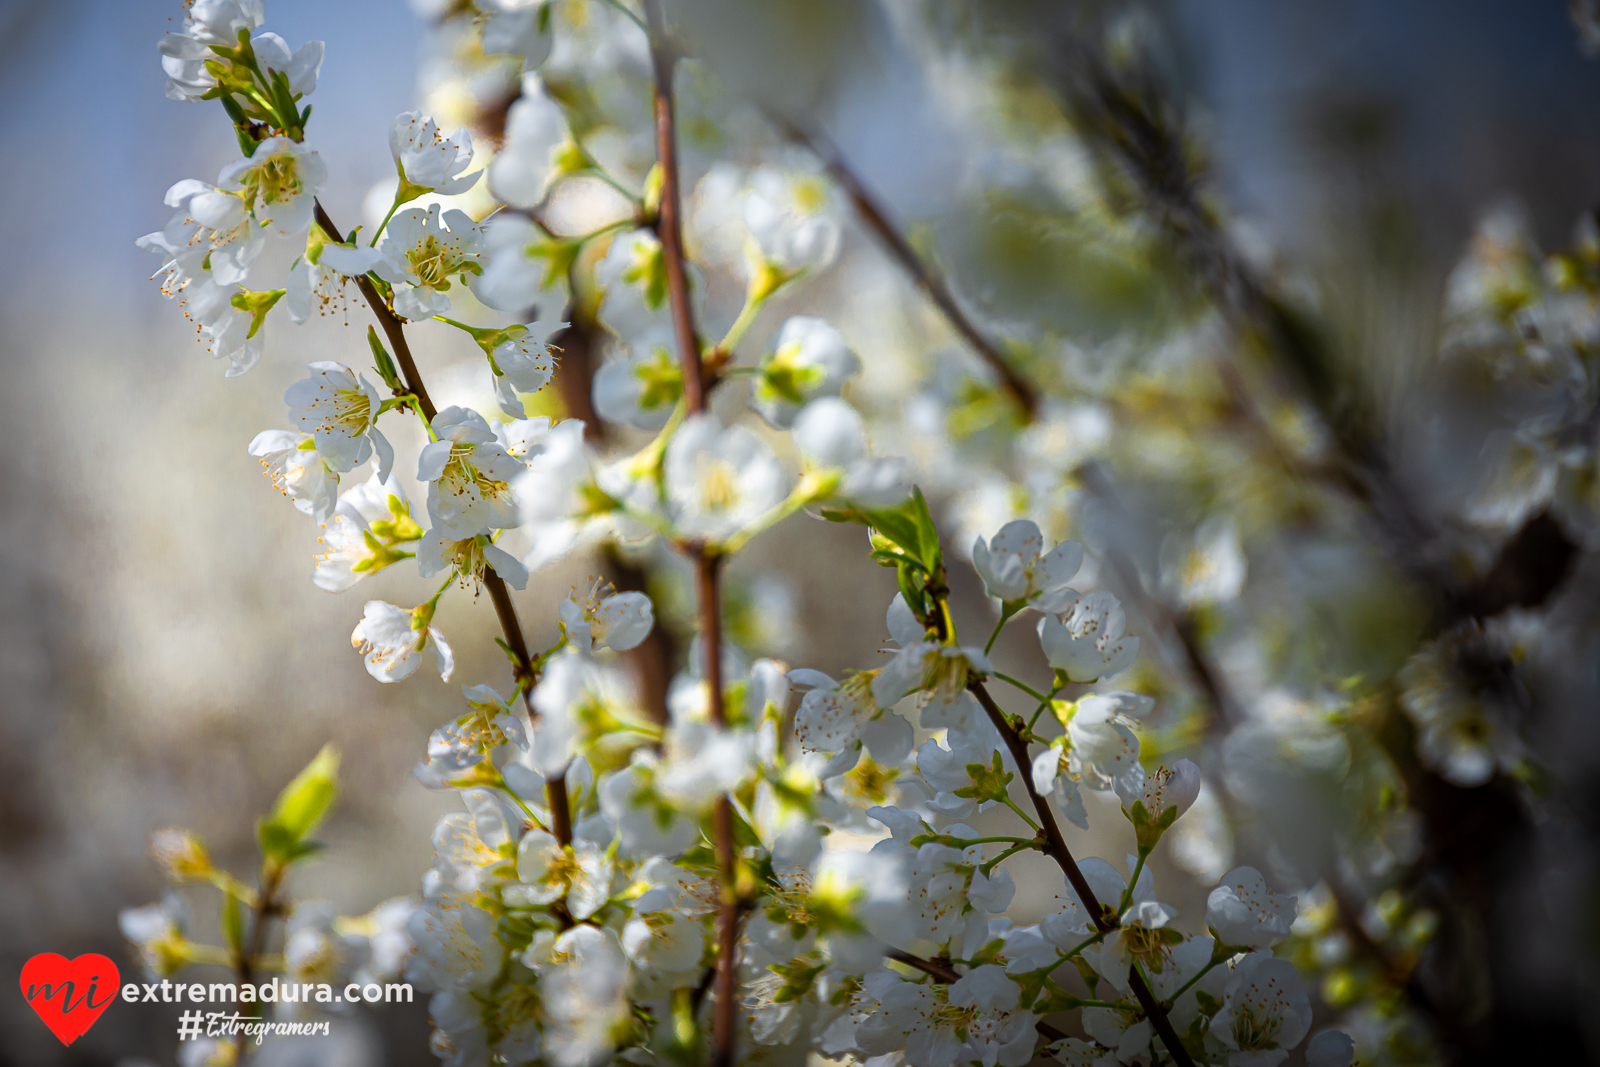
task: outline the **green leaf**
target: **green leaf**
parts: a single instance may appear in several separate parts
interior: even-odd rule
[[[900,507],[909,509],[919,534],[920,557],[930,571],[936,571],[943,566],[941,547],[937,527],[919,487],[913,487],[912,498]]]
[[[272,811],[258,826],[258,838],[264,855],[269,859],[286,863],[308,854],[318,846],[305,841],[306,836],[320,823],[337,794],[338,753],[330,742],[282,791]]]

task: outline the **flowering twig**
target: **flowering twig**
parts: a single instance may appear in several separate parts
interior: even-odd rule
[[[368,276],[357,277],[358,287],[379,321],[392,346],[397,364],[426,424],[431,424],[437,412],[427,393],[403,331],[403,325],[377,291]],[[482,580],[500,621],[507,647],[514,659],[517,687],[524,700],[536,674],[523,632],[504,580],[490,567],[485,567]],[[546,798],[550,810],[551,831],[563,845],[572,841],[570,808],[563,774],[546,779]],[[343,242],[340,232],[319,202],[315,206],[316,222],[333,242]]]
[[[672,81],[676,60],[659,0],[645,0],[655,87],[653,109],[658,160],[662,179],[657,233],[661,243],[668,295],[683,373],[685,403],[690,415],[704,414],[713,380],[708,379],[693,315],[682,234],[681,203]],[[717,926],[716,998],[712,1030],[712,1063],[718,1067],[731,1067],[735,1059],[737,994],[737,956],[741,907],[736,887],[732,804],[726,794],[718,799],[713,811],[714,847],[722,885]],[[719,729],[726,727],[721,658],[722,630],[720,575],[721,553],[702,542],[683,546],[694,565],[704,677],[710,721]]]
[[[1026,743],[1011,721],[995,702],[981,681],[975,678],[968,686],[999,733],[1017,767],[1023,772],[1020,777],[1038,815],[1045,841],[1045,850],[1059,865],[1098,930],[1103,933],[1115,928],[1118,922],[1114,916],[1108,916],[1076,863],[1047,801],[1035,790],[1027,770],[1031,765]],[[1129,984],[1152,1026],[1167,1048],[1174,1062],[1181,1067],[1193,1067],[1193,1062],[1161,1005],[1135,966],[1130,969]]]

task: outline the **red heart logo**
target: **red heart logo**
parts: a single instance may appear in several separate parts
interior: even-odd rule
[[[88,1031],[118,994],[120,979],[118,968],[112,960],[101,954],[84,954],[70,961],[57,953],[42,953],[31,958],[22,968],[20,986],[25,999],[50,1029],[67,1046]]]

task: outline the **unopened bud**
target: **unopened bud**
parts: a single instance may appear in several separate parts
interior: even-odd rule
[[[201,840],[192,832],[184,829],[171,828],[158,831],[151,836],[151,848],[156,860],[172,883],[179,885],[209,880],[212,869],[211,858]]]

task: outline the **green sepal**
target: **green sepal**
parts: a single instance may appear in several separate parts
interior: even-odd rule
[[[994,754],[992,766],[976,763],[967,764],[966,771],[973,784],[955,791],[955,795],[959,797],[986,800],[1003,801],[1008,798],[1008,786],[1014,777],[1012,773],[1004,770],[1001,753],[997,750]]]
[[[811,989],[817,977],[828,964],[825,960],[811,967],[795,960],[785,964],[781,963],[768,965],[768,970],[782,977],[784,981],[772,999],[774,1003],[785,1003],[799,1000]]]
[[[233,295],[231,299],[232,306],[236,309],[250,313],[252,317],[251,326],[247,334],[247,339],[254,337],[264,322],[266,315],[285,294],[285,289],[263,291],[255,291],[245,290]]]

